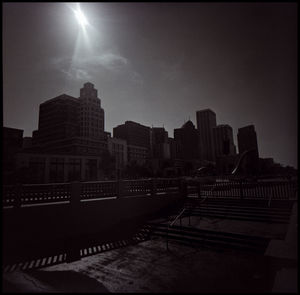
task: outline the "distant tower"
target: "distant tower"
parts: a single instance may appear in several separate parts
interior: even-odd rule
[[[200,155],[200,159],[203,161],[215,161],[215,151],[213,137],[213,128],[216,127],[216,115],[212,110],[208,109],[203,109],[205,110],[200,110],[196,112],[197,124],[197,128],[199,132],[199,141]]]
[[[80,132],[80,136],[98,139],[104,139],[104,111],[101,107],[101,100],[97,96],[97,91],[92,83],[88,82],[85,83],[83,88],[80,89],[80,95],[79,99],[80,105],[79,112]]]
[[[245,151],[255,149],[257,152],[257,157],[259,156],[258,153],[257,135],[256,134],[254,125],[249,125],[238,129],[238,132],[237,136],[238,140],[238,145],[239,153],[241,154]]]
[[[177,145],[177,153],[176,157],[180,159],[187,160],[192,160],[199,159],[199,155],[198,142],[199,139],[198,132],[195,127],[193,123],[190,120],[183,124],[184,125],[180,128],[174,129],[174,139]]]
[[[241,155],[243,153],[247,151],[253,151],[247,157],[246,161],[245,168],[244,167],[246,173],[255,174],[258,172],[259,166],[259,157],[257,140],[257,136],[255,130],[254,125],[249,125],[238,129],[238,135],[237,133],[239,154]]]
[[[236,148],[234,144],[232,127],[226,124],[222,125],[219,125],[213,128],[213,135],[215,151],[215,155],[216,157],[228,155],[235,155],[236,153]]]

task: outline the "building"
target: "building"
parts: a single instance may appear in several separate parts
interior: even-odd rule
[[[215,160],[215,153],[213,137],[213,128],[216,127],[216,115],[212,110],[208,109],[203,109],[205,110],[200,110],[196,112],[197,126],[197,128],[199,132],[199,140],[200,158],[203,163],[206,161],[210,162],[214,162]]]
[[[34,138],[34,143],[40,145],[46,145],[52,142],[63,140],[74,137],[79,136],[79,116],[78,112],[79,104],[78,99],[65,94],[63,94],[40,104],[39,110],[39,115],[38,130],[34,132],[33,136]]]
[[[127,163],[128,155],[127,143],[126,141],[122,139],[109,137],[108,140],[108,150],[109,152],[112,156],[114,160],[114,164],[115,176],[119,178],[126,167]]]
[[[102,140],[105,138],[104,133],[104,111],[101,105],[101,100],[97,96],[97,90],[95,89],[93,84],[88,82],[84,84],[84,87],[80,89],[79,106],[79,121],[80,125],[79,136],[93,139]]]
[[[131,145],[127,144],[127,160],[129,164],[133,164],[135,165],[142,166],[145,164],[149,157],[149,149],[144,147],[133,145]]]
[[[29,139],[25,142],[23,151],[20,151],[16,157],[16,162],[18,177],[22,182],[33,183],[64,182],[77,180],[82,181],[90,181],[103,179],[105,171],[110,171],[109,155],[107,143],[108,137],[108,133],[104,131],[104,111],[101,107],[101,101],[97,96],[97,91],[92,83],[87,82],[80,90],[80,96],[77,98],[64,94],[58,96],[46,101],[40,105],[38,130],[34,130],[31,145]]]
[[[168,133],[164,128],[154,127],[152,128],[151,129],[151,138],[152,154],[152,158],[157,159],[165,160],[166,159],[170,159],[170,146],[168,138]]]
[[[226,124],[224,125],[219,125],[213,128],[213,138],[215,151],[215,155],[216,159],[221,156],[231,155],[235,155],[236,153],[236,148],[234,144],[232,127]]]
[[[101,107],[101,101],[97,96],[97,91],[92,83],[84,83],[84,87],[80,89],[80,95],[78,99],[65,94],[56,97],[45,102],[40,105],[38,130],[33,132],[33,146],[36,147],[38,146],[40,150],[46,153],[101,156],[107,149],[107,135],[104,129],[104,111]]]
[[[64,154],[58,154],[50,153],[52,154],[40,153],[21,152],[16,155],[16,172],[18,181],[22,183],[59,183],[75,181],[95,181],[103,178],[102,163],[103,159],[102,157]]]
[[[195,127],[193,123],[189,120],[180,128],[174,129],[174,139],[177,145],[177,154],[176,158],[187,160],[190,160],[199,159],[199,147],[198,149],[199,134]]]
[[[242,155],[242,154],[247,152],[248,154],[245,158],[245,162],[243,167],[243,173],[248,174],[257,174],[259,169],[259,155],[258,148],[256,131],[255,130],[254,125],[249,125],[238,129],[237,140],[238,138],[238,144],[239,154]]]
[[[131,121],[126,121],[125,124],[119,125],[113,129],[113,137],[125,140],[127,143],[127,161],[129,165],[137,165],[141,166],[144,165],[151,155],[151,146],[150,127],[145,126],[141,124]]]
[[[23,137],[23,140],[22,149],[28,149],[32,148],[32,137]]]
[[[253,150],[253,149],[257,151],[257,156],[259,155],[258,152],[258,150],[257,137],[254,125],[249,125],[238,129],[237,140],[238,138],[238,145],[239,153],[241,154],[246,151],[249,150]]]
[[[144,147],[150,150],[150,127],[145,126],[141,124],[131,121],[126,121],[125,124],[120,125],[114,128],[113,129],[113,137],[118,138],[120,138],[126,140],[128,145],[133,145],[137,146]]]

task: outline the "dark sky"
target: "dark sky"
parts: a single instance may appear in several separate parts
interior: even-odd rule
[[[24,136],[31,136],[33,130],[37,129],[39,104],[63,93],[78,97],[83,83],[89,81],[95,84],[105,112],[105,130],[111,132],[113,127],[127,120],[132,120],[148,126],[165,127],[172,138],[174,128],[179,128],[189,117],[196,125],[196,110],[210,108],[216,112],[218,124],[228,124],[233,127],[235,142],[238,128],[251,124],[256,126],[260,157],[272,157],[281,164],[297,166],[297,3],[291,3],[81,3],[81,8],[90,23],[84,35],[70,7],[75,3],[32,3],[3,3],[3,90],[4,126],[24,129]]]

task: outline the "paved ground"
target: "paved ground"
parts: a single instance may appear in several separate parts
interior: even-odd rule
[[[170,251],[166,250],[165,240],[152,240],[83,258],[79,261],[68,264],[64,263],[39,270],[22,272],[14,272],[4,275],[6,290],[18,292],[118,292],[210,292],[250,293],[273,292],[297,292],[297,211],[294,206],[290,226],[279,224],[267,224],[256,222],[251,222],[205,218],[193,218],[191,222],[193,226],[208,229],[267,236],[276,240],[275,244],[272,242],[264,255],[249,254],[226,251],[218,252],[207,249],[195,249],[175,244],[170,244]],[[290,253],[290,257],[282,257],[286,250]],[[187,218],[183,224],[188,225]]]
[[[233,292],[237,293],[246,292],[266,292],[272,289],[275,272],[271,267],[269,260],[264,257],[254,255],[239,254],[232,252],[217,252],[200,249],[192,249],[188,247],[172,244],[168,253],[164,240],[154,240],[92,256],[84,258],[80,261],[68,264],[62,264],[45,268],[41,271],[34,271],[14,274],[14,278],[10,277],[12,281],[23,280],[22,290],[44,292],[63,291],[81,291],[86,286],[86,291],[92,292],[90,279],[95,279],[92,286],[99,284],[94,291],[105,290],[112,292]],[[73,276],[73,272],[82,275],[77,277]],[[73,277],[73,283],[69,280]]]

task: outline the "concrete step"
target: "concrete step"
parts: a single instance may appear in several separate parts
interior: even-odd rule
[[[225,249],[223,248],[255,252],[263,253],[265,250],[269,242],[269,239],[258,237],[233,233],[221,232],[184,227],[175,226],[168,230],[167,224],[154,224],[150,223],[152,224],[148,224],[152,236],[157,236],[167,238],[167,231],[168,233],[168,239],[173,240],[180,241],[185,243],[190,244],[201,246],[201,245],[212,246],[216,247],[220,249]]]
[[[267,222],[268,223],[289,223],[289,218],[274,218],[267,216],[254,216],[256,215],[250,216],[245,216],[242,214],[228,214],[222,213],[224,214],[213,212],[196,212],[192,213],[192,216],[207,217],[226,219],[240,220],[247,221]],[[185,218],[186,217],[190,214],[185,214]]]
[[[202,206],[204,207],[197,207],[193,208],[187,207],[188,212],[189,211],[196,212],[212,212],[221,213],[225,212],[226,214],[233,213],[238,213],[242,215],[249,216],[255,215],[256,216],[266,216],[278,218],[289,218],[291,213],[291,212],[282,212],[278,211],[276,212],[265,210],[261,211],[257,210],[252,210],[241,208],[235,208],[225,207],[227,208],[221,207],[206,207]]]

